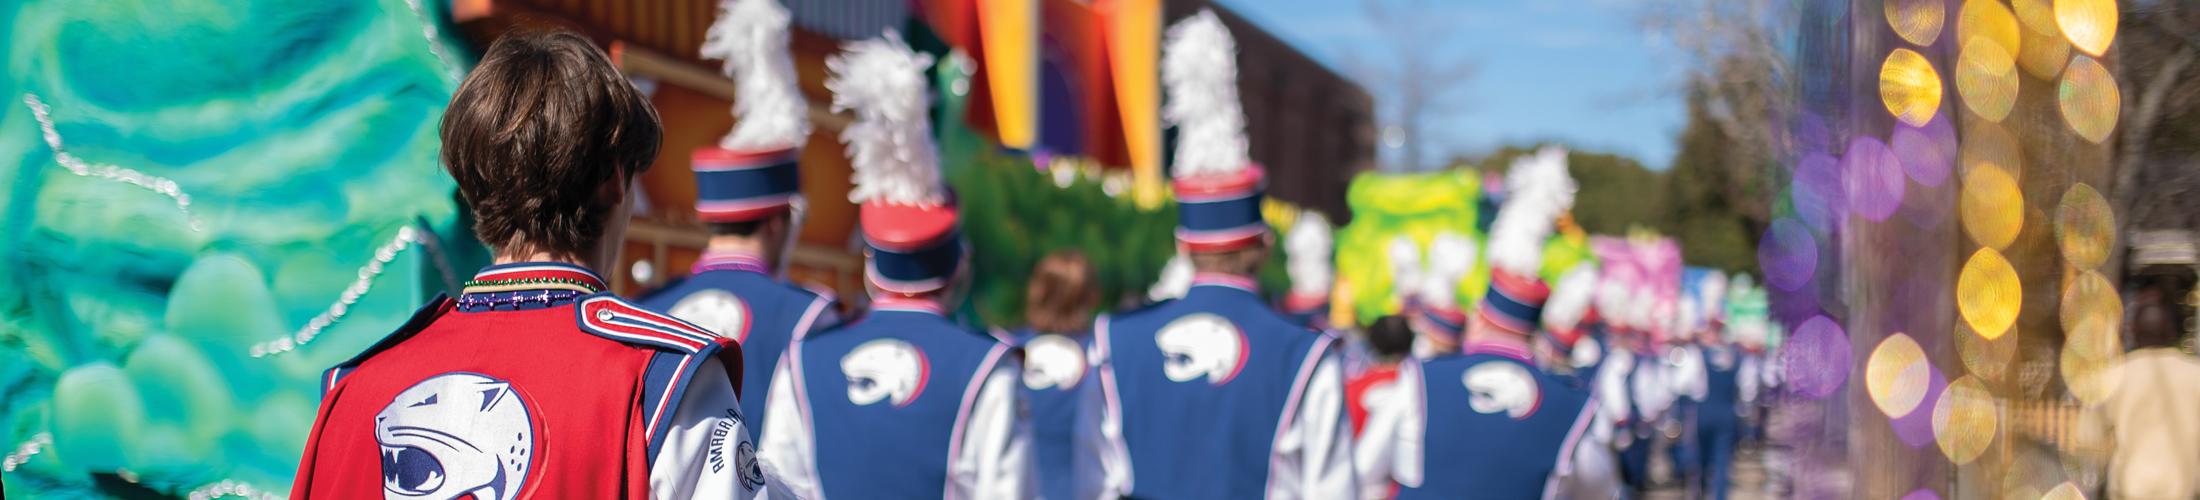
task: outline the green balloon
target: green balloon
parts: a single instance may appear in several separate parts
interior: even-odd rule
[[[171,335],[157,334],[148,337],[132,351],[122,368],[141,391],[150,420],[175,425],[186,431],[193,448],[207,448],[225,432],[237,402],[222,374],[200,349]]]
[[[274,302],[261,270],[241,256],[229,253],[211,253],[200,257],[180,276],[171,290],[165,316],[168,331],[191,341],[212,343],[211,347],[245,353],[253,344],[278,338],[288,333],[276,311]]]
[[[313,400],[292,391],[278,391],[268,396],[249,417],[237,423],[248,430],[263,454],[278,457],[286,457],[293,465],[302,452],[313,425],[318,407]]]
[[[133,443],[129,469],[142,477],[152,480],[176,480],[205,475],[208,471],[226,469],[220,463],[227,462],[212,441],[199,439],[191,435],[194,432],[173,424],[155,422],[148,424],[139,440]]]
[[[127,466],[130,449],[138,443],[145,421],[145,410],[137,390],[124,371],[111,363],[99,362],[76,367],[63,372],[54,389],[53,445],[57,456],[75,470],[108,472]]]

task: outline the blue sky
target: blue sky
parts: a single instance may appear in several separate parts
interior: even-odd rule
[[[1461,112],[1443,119],[1430,140],[1435,146],[1434,158],[1447,157],[1446,150],[1475,156],[1505,144],[1554,140],[1590,150],[1607,151],[1633,157],[1654,168],[1663,169],[1671,159],[1678,134],[1685,121],[1685,106],[1679,91],[1681,54],[1654,41],[1637,26],[1631,0],[1434,0],[1426,16],[1435,16],[1454,28],[1445,50],[1476,62],[1480,73],[1464,86]],[[1370,57],[1387,55],[1359,0],[1219,0],[1339,72],[1347,71],[1337,61],[1348,54]],[[1361,81],[1378,101],[1386,99],[1384,87]]]

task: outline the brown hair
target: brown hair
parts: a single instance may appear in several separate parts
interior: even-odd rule
[[[441,122],[442,161],[474,215],[476,236],[500,252],[583,255],[597,247],[629,181],[652,164],[660,148],[661,126],[656,111],[646,98],[615,68],[604,52],[582,36],[564,31],[511,33],[498,38],[455,92]]]
[[[1084,254],[1075,250],[1061,250],[1048,254],[1035,265],[1028,284],[1026,297],[1027,319],[1034,329],[1044,333],[1072,333],[1084,331],[1089,325],[1089,314],[1098,298],[1095,282],[1095,271]]]
[[[1257,274],[1267,258],[1267,249],[1265,245],[1255,245],[1237,249],[1213,252],[1188,252],[1189,257],[1195,271],[1205,273],[1217,273],[1246,276]]]

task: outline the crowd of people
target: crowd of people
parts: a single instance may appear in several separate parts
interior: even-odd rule
[[[1441,235],[1424,256],[1413,243],[1393,250],[1402,302],[1397,315],[1340,325],[1327,322],[1319,285],[1276,301],[1254,281],[1275,237],[1262,216],[1263,172],[1246,157],[1230,34],[1211,12],[1170,27],[1162,68],[1171,99],[1165,114],[1182,138],[1173,168],[1178,247],[1192,272],[1136,309],[1097,312],[1096,270],[1074,249],[1048,254],[1031,273],[1025,327],[1010,331],[969,329],[950,315],[978,255],[961,240],[955,198],[942,184],[930,132],[925,72],[933,62],[891,34],[854,43],[829,61],[833,107],[855,116],[842,135],[855,164],[869,306],[842,318],[836,297],[788,282],[783,271],[804,214],[796,150],[809,131],[785,52],[785,17],[773,1],[731,1],[706,53],[728,60],[743,93],[735,133],[692,156],[708,247],[690,276],[634,301],[611,294],[596,271],[615,261],[635,177],[657,158],[661,131],[655,110],[585,37],[563,32],[507,34],[490,47],[456,93],[441,126],[443,160],[496,260],[453,297],[436,297],[387,340],[326,373],[322,405],[297,476],[293,497],[517,498],[526,497],[648,498],[1631,498],[1652,487],[1651,456],[1669,451],[1681,488],[1724,499],[1737,440],[1753,432],[1765,388],[1779,383],[1760,322],[1728,321],[1725,296],[1747,296],[1747,276],[1642,272],[1643,267],[1581,264],[1546,282],[1542,251],[1574,202],[1564,150],[1548,149],[1514,163],[1485,241]],[[1490,286],[1463,308],[1456,274],[1486,259]],[[1293,259],[1327,259],[1293,247]],[[1663,287],[1667,301],[1640,292]]]

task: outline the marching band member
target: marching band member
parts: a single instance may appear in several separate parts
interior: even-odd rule
[[[1602,363],[1608,347],[1594,309],[1595,294],[1599,287],[1597,266],[1593,263],[1583,263],[1567,271],[1553,288],[1550,300],[1544,309],[1542,319],[1547,338],[1557,347],[1566,352],[1566,358],[1562,361],[1571,372],[1571,378],[1586,389],[1596,380],[1598,367]]]
[[[1266,257],[1268,231],[1259,212],[1263,177],[1247,156],[1236,89],[1234,43],[1218,16],[1205,10],[1169,28],[1162,67],[1172,97],[1165,114],[1182,130],[1183,144],[1177,150],[1174,187],[1179,203],[1178,243],[1198,273],[1183,298],[1096,320],[1092,356],[1102,389],[1092,407],[1099,414],[1084,436],[1101,451],[1102,495],[1148,498],[1346,498],[1356,494],[1350,459],[1351,437],[1346,418],[1339,340],[1325,333],[1312,331],[1283,316],[1260,297],[1253,275]]]
[[[658,115],[646,99],[590,40],[569,32],[505,34],[493,44],[454,94],[441,128],[443,161],[474,217],[477,236],[491,246],[497,262],[467,282],[459,298],[435,297],[389,338],[325,373],[321,407],[296,475],[293,498],[701,498],[748,498],[765,495],[766,477],[758,467],[736,392],[743,370],[741,347],[700,327],[636,306],[610,294],[593,269],[616,261],[632,200],[631,181],[655,160],[661,137]]]
[[[874,304],[867,317],[793,342],[774,376],[761,452],[764,460],[779,472],[788,491],[806,498],[1029,498],[1035,485],[1030,476],[1030,434],[1021,399],[1022,355],[990,334],[963,329],[945,315],[964,277],[966,258],[954,199],[942,184],[930,132],[924,76],[932,58],[913,51],[890,30],[883,37],[854,42],[827,62],[835,109],[853,109],[855,118],[841,136],[850,144],[856,184],[850,200],[859,204],[867,257],[866,276]]]
[[[1077,484],[1091,474],[1082,474],[1096,450],[1078,448],[1076,435],[1080,407],[1092,385],[1086,353],[1090,346],[1090,313],[1098,300],[1095,272],[1085,255],[1074,250],[1061,250],[1043,257],[1031,273],[1025,297],[1027,326],[1011,335],[1025,353],[1025,368],[1022,379],[1032,418],[1034,460],[1039,486],[1039,498],[1054,500],[1081,498],[1093,486]]]
[[[800,146],[808,137],[807,106],[797,87],[786,47],[789,13],[774,0],[725,0],[704,46],[704,56],[725,60],[728,75],[736,78],[739,105],[734,129],[716,145],[699,149],[691,155],[697,190],[697,216],[711,234],[703,254],[688,277],[665,287],[638,302],[644,306],[697,324],[741,345],[745,358],[742,380],[743,414],[752,419],[751,431],[761,430],[767,414],[763,407],[779,358],[791,341],[837,324],[833,298],[784,281],[783,271],[793,245],[800,237],[802,200],[799,179]]]
[[[1482,301],[1462,353],[1405,363],[1397,380],[1399,399],[1372,414],[1357,469],[1363,482],[1396,481],[1398,498],[1607,498],[1618,493],[1608,445],[1593,428],[1602,425],[1591,394],[1536,367],[1528,349],[1550,291],[1537,277],[1543,245],[1557,216],[1571,206],[1575,187],[1566,173],[1564,150],[1548,148],[1515,163],[1508,179],[1508,197],[1490,231],[1491,288]],[[1381,497],[1382,491],[1363,490],[1362,498]]]

